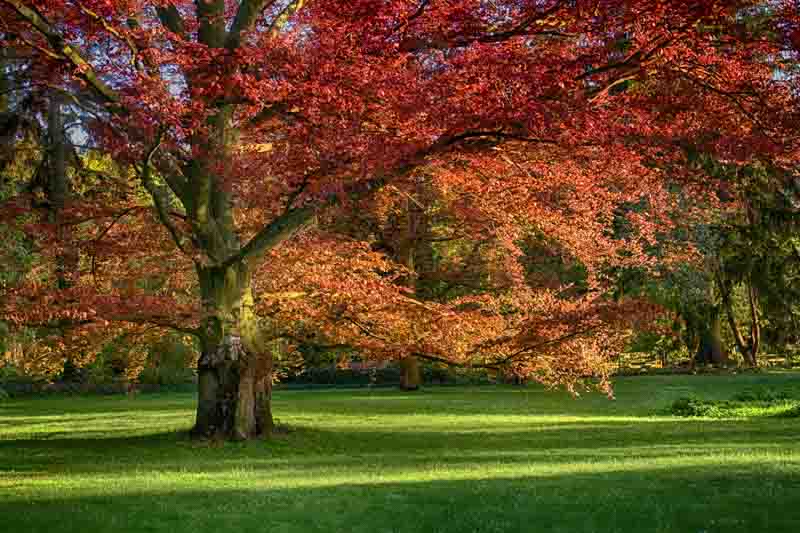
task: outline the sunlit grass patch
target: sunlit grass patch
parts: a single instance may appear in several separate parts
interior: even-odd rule
[[[276,392],[275,415],[292,430],[269,442],[211,444],[194,442],[186,434],[192,422],[194,399],[191,395],[14,399],[0,405],[0,530],[27,532],[143,531],[228,533],[241,531],[324,532],[602,532],[800,532],[800,509],[793,503],[800,492],[800,420],[774,417],[676,418],[653,413],[683,396],[727,401],[742,391],[769,388],[800,398],[800,380],[792,374],[737,377],[656,377],[621,379],[616,386],[616,401],[590,394],[577,399],[532,387],[441,388],[406,394],[391,390]]]

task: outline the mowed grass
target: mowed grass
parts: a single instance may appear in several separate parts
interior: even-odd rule
[[[394,532],[800,532],[800,419],[765,417],[738,419],[686,419],[657,414],[677,398],[688,395],[723,400],[746,388],[767,387],[790,391],[800,398],[800,375],[776,374],[751,376],[638,377],[617,380],[615,401],[596,394],[574,399],[565,394],[532,387],[435,388],[408,394],[390,390],[277,392],[275,416],[294,430],[269,442],[205,444],[190,441],[185,434],[192,422],[194,402],[192,395],[144,395],[137,397],[81,397],[12,400],[0,403],[0,532],[299,532],[332,531],[373,533]]]

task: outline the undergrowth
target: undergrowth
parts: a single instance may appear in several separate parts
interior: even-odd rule
[[[800,399],[794,398],[788,391],[777,391],[769,389],[755,389],[742,391],[734,395],[728,400],[717,400],[703,399],[692,396],[679,398],[672,403],[668,410],[668,414],[684,417],[736,418],[770,417],[791,418],[800,417]]]

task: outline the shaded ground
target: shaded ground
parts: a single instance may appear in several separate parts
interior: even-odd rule
[[[191,442],[184,436],[192,421],[194,399],[189,395],[12,400],[0,404],[0,530],[19,532],[151,531],[390,532],[556,532],[800,532],[800,419],[686,419],[655,415],[681,395],[724,399],[749,386],[791,390],[800,398],[800,375],[777,374],[765,376],[674,376],[630,378],[617,381],[615,402],[595,394],[578,399],[536,388],[443,388],[408,394],[391,391],[278,392],[275,414],[296,431],[273,441],[212,446]]]

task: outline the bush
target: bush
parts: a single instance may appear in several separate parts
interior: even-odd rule
[[[196,348],[178,335],[166,335],[157,342],[150,346],[143,367],[135,379],[139,383],[143,385],[154,386],[178,387],[195,382],[195,369],[197,358]]]
[[[394,366],[390,366],[383,368],[367,368],[354,370],[349,368],[337,368],[332,365],[307,368],[296,374],[289,374],[282,382],[286,384],[303,385],[344,385],[357,386],[380,385],[390,385],[399,384],[400,378],[400,369]]]
[[[382,368],[341,368],[331,365],[308,367],[299,372],[289,373],[280,382],[286,385],[320,385],[343,386],[368,386],[372,385],[385,386],[398,386],[400,382],[401,370],[397,364],[390,364]],[[484,369],[451,368],[444,365],[421,362],[421,372],[424,385],[480,385],[493,383]]]
[[[15,381],[20,375],[16,368],[12,365],[5,365],[0,367],[0,383],[2,382]]]
[[[798,404],[793,407],[785,411],[783,411],[775,415],[776,417],[781,418],[800,418],[800,404]]]
[[[672,404],[669,410],[672,415],[686,417],[705,417],[720,418],[726,416],[726,412],[730,407],[729,402],[723,401],[718,401],[702,400],[690,397],[685,397],[677,400]]]
[[[90,387],[94,387],[110,385],[114,382],[114,374],[113,369],[102,360],[99,360],[85,369],[85,383]]]
[[[193,382],[195,375],[193,370],[188,368],[176,368],[167,366],[165,367],[149,367],[142,370],[138,377],[138,382],[145,385],[149,385],[172,386],[188,384]]]
[[[737,394],[730,400],[705,400],[692,397],[685,397],[674,401],[668,410],[669,415],[687,417],[730,418],[775,417],[789,418],[800,417],[800,401],[791,399],[789,393],[766,390],[757,390],[755,391],[745,391]]]
[[[0,367],[0,384],[7,395],[15,395],[21,393],[26,393],[34,391],[45,383],[44,379],[38,376],[28,375],[20,371],[13,365],[8,364]]]
[[[740,392],[733,396],[733,400],[741,402],[765,402],[772,403],[791,399],[791,395],[786,391],[776,391],[769,389],[758,389],[756,390],[748,390]]]

